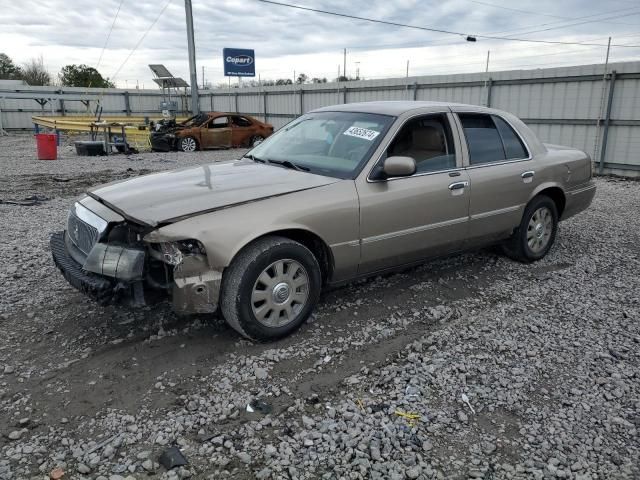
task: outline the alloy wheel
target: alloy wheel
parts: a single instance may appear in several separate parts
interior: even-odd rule
[[[194,139],[190,137],[187,137],[182,139],[181,144],[182,150],[186,152],[194,152],[196,149],[197,145],[195,139]]]

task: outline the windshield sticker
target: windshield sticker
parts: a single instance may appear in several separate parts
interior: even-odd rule
[[[346,130],[343,134],[346,135],[364,139],[369,141],[373,141],[379,134],[377,131],[359,127],[352,126]]]

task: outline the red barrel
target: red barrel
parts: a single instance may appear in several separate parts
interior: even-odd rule
[[[57,136],[54,134],[36,134],[37,156],[38,160],[57,160]]]

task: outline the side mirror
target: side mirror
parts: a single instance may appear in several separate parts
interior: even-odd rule
[[[386,177],[400,177],[413,175],[416,171],[416,165],[415,161],[412,157],[400,156],[392,156],[385,159],[383,166],[383,171]]]

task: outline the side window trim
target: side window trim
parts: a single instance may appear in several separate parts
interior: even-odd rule
[[[490,113],[479,111],[470,111],[454,111],[453,114],[459,134],[461,144],[464,151],[464,161],[463,168],[468,169],[483,168],[489,166],[494,166],[519,162],[525,162],[533,159],[530,148],[523,136],[520,133],[508,120],[498,113]],[[495,116],[503,120],[515,133],[523,145],[527,154],[526,158],[506,160],[502,160],[491,162],[473,165],[470,158],[469,147],[460,116],[465,114],[484,114],[490,116]],[[503,150],[504,148],[504,143],[498,130],[498,133],[503,143]]]
[[[374,161],[366,176],[366,182],[371,183],[386,182],[407,179],[424,176],[451,172],[461,170],[465,168],[464,162],[465,156],[463,152],[465,145],[460,138],[457,116],[452,113],[450,109],[439,111],[418,113],[406,118],[385,143],[379,146],[381,152],[375,162]],[[434,116],[436,115],[443,116],[448,124],[452,138],[452,141],[455,152],[455,167],[436,171],[417,173],[411,176],[405,177],[396,177],[384,180],[370,178],[372,174],[386,155],[388,149],[397,136],[408,123],[422,117]]]

